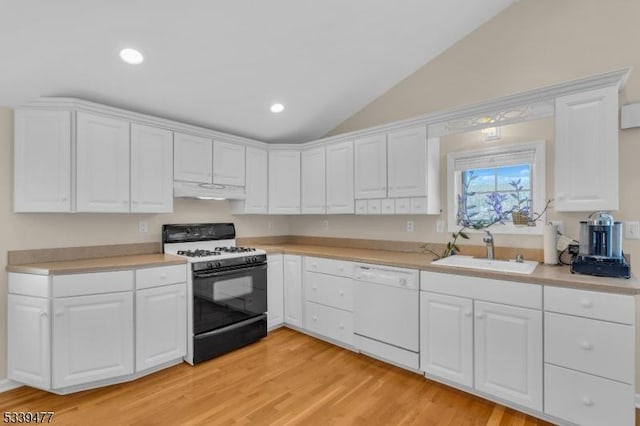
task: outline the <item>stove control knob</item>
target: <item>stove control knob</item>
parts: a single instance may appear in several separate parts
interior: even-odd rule
[[[207,263],[207,268],[210,269],[214,268],[213,267],[213,264],[210,262]]]
[[[217,267],[221,267],[221,263],[222,262],[218,261],[216,263],[215,261],[215,266]]]

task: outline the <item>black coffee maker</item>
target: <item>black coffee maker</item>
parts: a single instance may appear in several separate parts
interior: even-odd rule
[[[571,262],[571,272],[600,276],[626,278],[630,278],[630,266],[627,262],[622,251],[622,227],[620,222],[615,222],[612,216],[606,212],[594,212],[589,216],[589,220],[580,222],[580,243],[578,255]]]

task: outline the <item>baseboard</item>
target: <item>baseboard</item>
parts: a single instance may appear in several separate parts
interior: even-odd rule
[[[17,382],[12,381],[8,379],[0,379],[0,393],[8,391],[19,387],[24,385]]]

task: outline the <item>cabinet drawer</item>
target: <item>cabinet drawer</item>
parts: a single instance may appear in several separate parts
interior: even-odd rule
[[[353,345],[353,313],[311,302],[306,302],[305,309],[305,328],[310,331],[335,340],[351,346]]]
[[[634,324],[634,300],[632,296],[557,287],[545,286],[544,291],[544,310],[592,318],[629,324]]]
[[[383,199],[381,202],[381,210],[382,214],[394,214],[395,212],[395,201],[392,199]]]
[[[186,282],[186,265],[172,265],[170,266],[158,267],[136,270],[136,289],[142,289]]]
[[[398,214],[407,214],[411,213],[411,199],[407,198],[399,198],[395,200],[395,212]]]
[[[333,259],[310,257],[304,257],[305,271],[314,272],[352,278],[353,274],[354,265],[352,262]]]
[[[628,426],[635,425],[634,390],[632,386],[547,364],[545,364],[545,413],[584,426],[598,426],[607,425]]]
[[[325,305],[349,311],[353,311],[353,283],[351,278],[340,277],[310,272],[306,272],[304,277],[305,293],[306,300]]]
[[[426,197],[422,197],[418,198],[411,198],[410,201],[410,210],[412,214],[425,214],[428,212],[427,208],[428,206]]]
[[[634,331],[632,326],[546,312],[545,317],[545,362],[551,363],[631,384],[634,380]]]
[[[356,200],[355,203],[355,213],[358,214],[367,214],[367,200]]]
[[[102,272],[93,273],[52,276],[53,288],[52,297],[63,297],[127,291],[132,291],[134,287],[134,274],[132,270],[124,271]]]
[[[367,203],[367,214],[380,214],[381,212],[381,201],[380,199],[377,199],[373,200],[368,200]]]

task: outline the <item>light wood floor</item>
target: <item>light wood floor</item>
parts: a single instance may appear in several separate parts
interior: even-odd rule
[[[288,329],[279,329],[258,343],[194,367],[184,364],[173,367],[132,382],[65,396],[60,396],[25,387],[0,394],[0,411],[55,411],[52,424],[67,425],[144,425],[148,424],[267,425],[271,424],[330,425],[490,425],[494,426],[549,425],[545,422],[504,407],[425,379],[418,375],[334,346]]]

